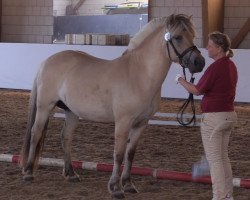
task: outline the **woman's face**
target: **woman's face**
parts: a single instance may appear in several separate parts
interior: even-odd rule
[[[208,55],[210,58],[215,59],[216,59],[219,54],[221,51],[221,47],[217,45],[211,40],[209,39],[207,47]]]

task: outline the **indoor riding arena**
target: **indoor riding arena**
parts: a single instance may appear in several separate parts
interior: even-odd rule
[[[63,175],[63,164],[64,153],[61,140],[65,117],[64,110],[56,107],[49,113],[49,121],[45,140],[38,164],[33,171],[34,179],[30,181],[24,180],[23,170],[19,163],[28,123],[29,107],[33,83],[40,66],[48,57],[65,50],[81,51],[104,60],[113,60],[127,55],[131,39],[146,26],[153,19],[182,13],[191,16],[196,33],[194,40],[194,44],[205,59],[205,66],[202,72],[194,74],[196,84],[213,60],[208,57],[206,47],[209,33],[216,30],[226,33],[232,41],[231,46],[235,55],[232,59],[236,65],[238,73],[238,81],[236,90],[235,107],[238,119],[230,137],[229,148],[229,156],[232,166],[234,191],[233,195],[235,200],[250,200],[250,83],[249,79],[250,71],[249,67],[250,47],[250,0],[219,0],[215,1],[205,0],[187,0],[183,1],[159,0],[141,0],[137,2],[124,0],[115,1],[101,0],[0,0],[1,12],[0,80],[0,199],[7,200],[105,200],[113,199],[108,189],[108,185],[112,172],[114,163],[115,133],[115,122],[97,122],[80,118],[79,123],[73,134],[71,151],[72,163],[75,172],[79,175],[80,181],[67,181]],[[165,79],[162,83],[160,103],[156,113],[151,116],[139,140],[136,150],[131,171],[131,179],[139,193],[124,192],[125,200],[212,200],[212,190],[211,179],[209,174],[198,179],[192,179],[192,167],[204,154],[200,130],[201,110],[200,105],[202,96],[194,96],[194,102],[196,122],[186,126],[181,125],[177,120],[177,113],[188,98],[190,94],[175,82],[176,75],[184,73],[182,67],[177,63],[172,63]],[[184,122],[190,120],[193,114],[190,101],[184,113]],[[187,68],[185,71],[188,81],[191,76]],[[146,38],[145,44],[151,39]],[[149,84],[149,79],[143,82]],[[148,100],[142,99],[142,104]],[[46,92],[51,92],[49,87]]]

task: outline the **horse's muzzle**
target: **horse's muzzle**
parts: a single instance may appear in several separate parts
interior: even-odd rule
[[[201,56],[196,58],[195,57],[194,64],[195,68],[197,69],[197,72],[201,72],[203,69],[205,65],[205,60],[203,56]]]
[[[205,60],[203,56],[199,53],[200,54],[195,54],[197,55],[193,57],[193,60],[191,57],[191,61],[188,66],[190,73],[197,73],[202,71],[205,65]]]

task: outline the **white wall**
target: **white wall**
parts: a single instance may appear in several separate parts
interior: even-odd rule
[[[103,46],[74,45],[54,44],[39,44],[9,43],[0,43],[0,52],[1,56],[0,63],[0,88],[23,89],[32,89],[33,80],[38,68],[42,61],[43,61],[51,55],[57,52],[69,49],[85,51],[91,54],[101,58],[108,59],[114,59],[122,54],[126,47],[121,47],[113,46],[109,47]]]
[[[68,49],[85,51],[95,56],[106,59],[113,59],[121,55],[127,47],[111,46],[75,45],[53,44],[29,44],[15,43],[0,43],[0,52],[1,56],[0,63],[0,88],[23,89],[31,89],[34,77],[41,62],[51,55],[57,52]],[[237,89],[236,101],[241,102],[250,102],[250,70],[249,66],[250,50],[236,49],[233,59],[238,68],[239,78]],[[183,73],[181,68],[178,64],[173,64],[162,87],[162,97],[177,98],[187,98],[188,94],[183,88],[174,82],[175,75],[178,73]],[[206,67],[213,61],[207,57],[206,49],[200,49],[206,60]],[[203,73],[195,74],[196,78],[196,84]],[[195,97],[196,99],[200,99],[202,97]]]

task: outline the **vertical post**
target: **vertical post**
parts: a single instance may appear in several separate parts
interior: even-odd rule
[[[208,34],[213,31],[218,31],[223,32],[224,30],[224,14],[225,0],[201,0],[202,2],[202,9],[203,35],[203,47],[207,46]]]
[[[202,32],[203,38],[203,47],[206,47],[208,38],[209,28],[209,23],[208,19],[209,21],[208,12],[208,0],[201,0],[202,4],[202,30],[203,34]]]

